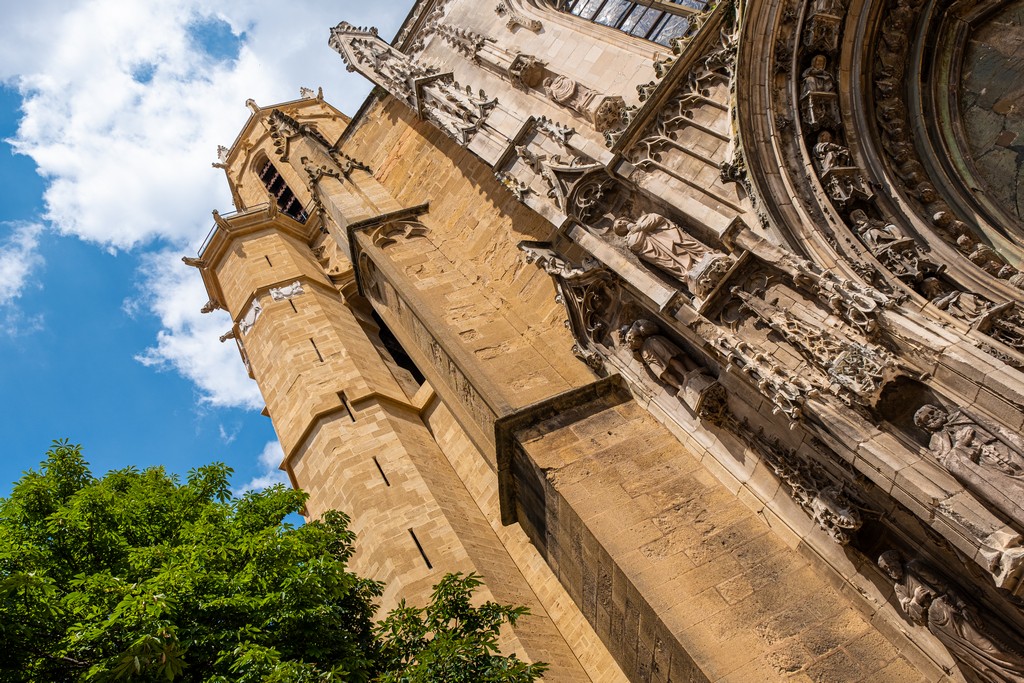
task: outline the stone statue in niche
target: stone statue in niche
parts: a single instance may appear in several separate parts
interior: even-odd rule
[[[863,210],[858,209],[849,214],[857,232],[861,235],[866,245],[874,251],[891,248],[912,241],[901,232],[894,224],[876,219],[869,218]]]
[[[660,382],[680,390],[685,386],[688,374],[700,369],[693,360],[675,344],[660,334],[657,324],[647,319],[638,319],[631,325],[624,325],[620,330],[620,339],[629,349],[635,353]]]
[[[890,550],[879,556],[878,565],[895,584],[895,594],[901,608],[914,623],[925,627],[943,644],[959,665],[964,676],[971,682],[1024,682],[1024,656],[1011,645],[1000,641],[1007,635],[1006,631],[966,602],[944,579],[928,566],[917,560],[906,561],[898,551]]]
[[[997,274],[997,278],[1006,279],[1008,283],[1020,289],[1024,289],[1024,273],[1015,269],[1012,266],[1006,265]]]
[[[991,504],[1024,529],[1024,444],[1019,437],[1003,433],[996,427],[982,427],[972,418],[959,411],[948,412],[933,404],[925,404],[915,413],[914,421],[917,426],[930,434],[929,450],[939,463],[967,488]]]
[[[990,308],[990,304],[976,295],[971,293],[946,287],[938,278],[928,277],[923,280],[920,287],[921,294],[930,301],[937,308],[944,311],[957,318],[972,323],[988,313]]]
[[[949,239],[955,240],[964,235],[970,236],[971,232],[970,228],[964,223],[956,218],[951,212],[946,209],[950,208],[944,202],[940,205],[944,208],[935,212],[932,216],[933,225],[945,236]],[[907,143],[899,143],[904,146]]]
[[[710,419],[727,410],[724,390],[718,382],[710,376],[685,352],[661,334],[657,324],[649,319],[636,319],[631,325],[623,325],[619,331],[619,340],[638,358],[660,383],[672,387],[674,394],[680,398],[700,417]]]
[[[838,99],[835,89],[835,81],[833,75],[827,68],[827,57],[820,53],[812,58],[811,64],[801,75],[801,118],[812,131],[824,128],[833,128],[839,125],[840,117]]]
[[[820,170],[823,174],[835,168],[850,166],[850,156],[849,149],[834,142],[830,131],[822,131],[818,136],[817,142],[814,146],[813,151]]]
[[[989,246],[976,241],[966,234],[962,234],[957,238],[956,243],[959,249],[976,265],[991,274],[999,276],[1000,271],[1006,266],[1006,262]]]
[[[822,184],[832,200],[841,210],[854,200],[868,200],[872,195],[865,182],[859,168],[852,166],[849,148],[834,142],[831,131],[824,130],[819,133],[817,141],[812,150],[821,175]]]
[[[712,249],[687,234],[677,225],[660,214],[647,213],[632,221],[622,218],[616,220],[613,229],[615,234],[625,238],[627,247],[641,259],[685,283],[694,295],[701,299],[707,296],[721,280],[732,263],[732,259],[723,253]]]
[[[850,212],[850,219],[853,223],[853,228],[865,244],[884,266],[900,278],[918,282],[926,276],[942,272],[945,268],[932,262],[921,254],[914,240],[906,236],[894,224],[871,218],[861,209]]]

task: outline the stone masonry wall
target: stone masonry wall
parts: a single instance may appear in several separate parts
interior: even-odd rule
[[[566,412],[518,435],[520,446],[513,462],[518,519],[617,660],[641,681],[927,681],[814,567],[777,537],[762,520],[724,488],[678,440],[631,399],[620,398]]]

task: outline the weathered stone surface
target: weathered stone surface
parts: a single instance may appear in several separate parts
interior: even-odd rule
[[[874,560],[888,546],[924,559],[949,581],[942,595],[963,595],[1002,629],[1000,651],[1024,647],[1024,519],[1019,502],[1024,416],[1024,315],[1018,159],[1019,107],[1022,5],[867,0],[850,16],[840,0],[722,2],[705,11],[693,3],[504,1],[498,13],[471,0],[418,0],[400,36],[390,45],[371,29],[338,24],[331,44],[378,87],[353,121],[313,95],[254,111],[237,142],[219,153],[239,214],[220,216],[202,253],[185,259],[204,279],[211,308],[227,309],[235,322],[228,333],[261,389],[287,456],[282,468],[310,494],[309,515],[337,506],[352,513],[361,544],[355,567],[388,583],[383,608],[402,598],[421,604],[441,571],[478,571],[489,584],[484,598],[529,605],[532,615],[502,634],[502,645],[525,659],[550,661],[552,681],[1000,681],[939,628],[915,619]],[[642,15],[682,32],[659,46],[606,25]],[[959,145],[959,135],[973,144],[973,160],[934,156]],[[963,77],[960,93],[928,84],[931,75]],[[1012,217],[994,226],[994,201]],[[979,168],[991,198],[969,177]],[[914,419],[927,407],[945,421]]]

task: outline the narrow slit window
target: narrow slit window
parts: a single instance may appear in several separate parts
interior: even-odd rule
[[[388,487],[392,486],[391,485],[377,457],[373,455],[373,461],[377,468],[383,480]]]
[[[292,308],[294,313],[297,313],[297,309],[294,303],[290,298],[288,301]]]
[[[428,569],[432,569],[433,567],[420,542],[412,528],[409,528],[408,531],[416,547],[420,554]]]
[[[355,422],[356,420],[355,416],[345,392],[340,392],[339,397],[344,407],[352,422]]]
[[[265,259],[270,267],[273,267],[273,265],[268,255],[265,255]]]
[[[324,362],[324,359],[315,342],[313,338],[310,338],[309,340],[320,362]]]

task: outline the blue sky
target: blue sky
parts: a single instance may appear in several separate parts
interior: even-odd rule
[[[231,324],[224,312],[198,313],[206,299],[196,272],[180,263],[180,255],[193,253],[211,226],[210,210],[232,210],[222,172],[211,168],[218,144],[230,144],[250,114],[244,103],[250,96],[263,105],[297,98],[299,86],[322,87],[329,102],[353,114],[370,88],[327,47],[328,29],[341,20],[378,26],[385,37],[393,34],[411,6],[411,0],[319,2],[292,2],[287,13],[271,0],[164,0],[159,3],[126,3],[121,0],[39,0],[7,8],[0,32],[0,296],[0,426],[5,437],[6,457],[0,459],[0,497],[23,472],[39,463],[53,438],[81,443],[96,474],[114,468],[162,464],[177,474],[217,459],[235,468],[235,487],[261,486],[281,478],[275,467],[282,454],[254,383],[246,377],[233,345],[216,340]]]

